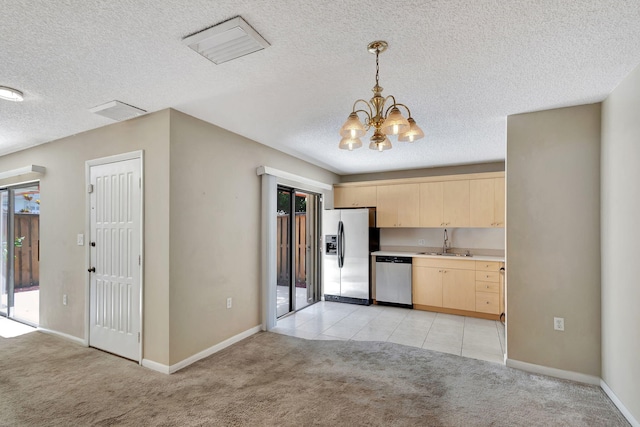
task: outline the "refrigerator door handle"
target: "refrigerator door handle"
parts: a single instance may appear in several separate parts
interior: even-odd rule
[[[338,226],[337,246],[337,250],[338,264],[339,268],[342,268],[344,264],[344,226],[342,221],[339,221]]]

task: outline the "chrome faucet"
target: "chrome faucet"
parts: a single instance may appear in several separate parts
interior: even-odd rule
[[[448,236],[447,231],[448,230],[444,229],[444,237],[442,253],[445,254],[447,253],[448,247]]]

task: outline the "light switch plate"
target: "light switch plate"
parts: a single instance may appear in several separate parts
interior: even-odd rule
[[[82,234],[78,234],[77,237],[77,245],[82,246],[84,245],[84,235]]]

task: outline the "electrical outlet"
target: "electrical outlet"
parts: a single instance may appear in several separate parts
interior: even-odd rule
[[[65,307],[68,303],[68,301],[67,294],[63,294],[62,302]]]
[[[84,245],[84,235],[82,234],[78,234],[77,237],[77,245],[82,246]]]
[[[425,246],[425,244],[426,244],[424,239],[419,239],[418,241],[418,245],[421,246]]]
[[[228,298],[227,299],[227,304],[226,302],[227,309],[233,308],[232,307],[232,298],[230,297]]]
[[[560,331],[564,331],[564,318],[554,317],[554,330]]]

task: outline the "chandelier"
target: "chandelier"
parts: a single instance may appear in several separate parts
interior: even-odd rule
[[[376,54],[376,84],[373,88],[374,95],[369,102],[360,98],[354,102],[352,110],[340,131],[340,135],[343,137],[339,144],[339,148],[351,150],[362,147],[361,137],[371,128],[375,128],[370,140],[369,149],[380,151],[392,149],[392,144],[387,135],[398,135],[398,142],[411,142],[424,137],[424,133],[411,116],[410,110],[406,105],[397,103],[394,96],[382,97],[383,88],[379,86],[379,54],[385,51],[389,44],[385,41],[373,41],[367,47],[369,52]],[[404,117],[401,113],[399,107],[406,109],[408,118]],[[359,112],[365,115],[364,124],[360,121]],[[355,109],[362,104],[365,105],[359,109]],[[389,100],[391,105],[385,106]]]

